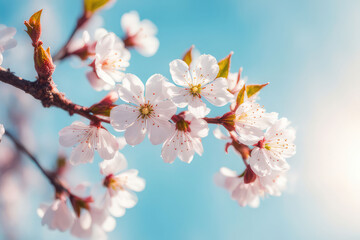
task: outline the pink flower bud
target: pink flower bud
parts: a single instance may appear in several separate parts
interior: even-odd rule
[[[41,34],[41,25],[40,21],[42,10],[40,10],[32,15],[29,20],[30,21],[24,21],[24,23],[27,28],[27,30],[25,30],[33,41],[33,45],[36,46],[39,41]]]
[[[45,51],[41,43],[35,47],[34,54],[34,58],[35,68],[40,78],[47,78],[51,76],[55,69],[55,65],[53,63],[52,58],[50,52],[50,48],[49,48]]]

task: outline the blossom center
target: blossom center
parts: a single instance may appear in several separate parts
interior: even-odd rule
[[[139,111],[140,111],[140,115],[142,118],[146,118],[150,116],[153,111],[152,105],[146,104],[142,105],[141,104]]]
[[[112,175],[114,174],[109,174],[104,180],[103,185],[116,191],[117,189],[117,191],[121,190],[121,191],[125,189],[125,184],[126,186],[128,178],[127,176],[123,177],[116,177]]]
[[[190,93],[194,96],[200,96],[201,90],[201,84],[197,84],[199,85],[191,85],[190,89]]]
[[[190,122],[184,120],[180,120],[176,122],[176,129],[180,131],[189,132],[190,132],[190,126],[189,128]]]

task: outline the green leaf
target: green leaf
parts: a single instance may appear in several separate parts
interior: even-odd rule
[[[268,85],[270,83],[266,83],[266,84],[249,85],[246,86],[246,91],[248,99],[249,98],[256,94],[257,93],[264,87]]]
[[[243,103],[245,99],[245,87],[246,89],[245,84],[243,87],[239,92],[237,97],[236,104],[237,107],[235,109]]]
[[[93,13],[95,12],[106,5],[106,4],[110,2],[110,0],[84,0],[84,7],[86,12],[90,12]]]
[[[232,51],[228,56],[218,62],[219,68],[219,72],[217,76],[218,79],[220,77],[227,78],[230,70],[231,58],[231,57],[233,53]]]
[[[194,49],[194,45],[192,45],[188,51],[184,54],[183,59],[184,62],[188,64],[187,65],[191,66],[190,65],[192,61],[192,50]]]
[[[40,21],[42,12],[42,9],[32,15],[29,20],[29,24],[34,27],[34,26],[39,25],[40,25]]]

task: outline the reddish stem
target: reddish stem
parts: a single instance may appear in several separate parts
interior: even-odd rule
[[[92,115],[90,109],[86,107],[76,104],[67,99],[64,94],[58,91],[56,87],[51,78],[47,79],[47,81],[40,81],[40,79],[34,82],[29,81],[21,78],[17,76],[10,71],[0,67],[0,81],[6,83],[15,87],[31,95],[36,99],[40,100],[43,106],[47,108],[53,106],[60,108],[66,111],[71,115],[76,114],[80,115],[94,122],[101,122],[110,123],[108,119],[99,118],[98,116]]]

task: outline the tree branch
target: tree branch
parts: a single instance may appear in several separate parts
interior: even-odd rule
[[[70,191],[65,187],[62,184],[58,178],[53,174],[45,170],[41,165],[34,155],[31,154],[25,147],[25,146],[20,143],[12,134],[7,131],[6,130],[5,135],[10,139],[13,141],[17,149],[19,150],[28,156],[35,164],[54,187],[57,193],[58,192],[65,192],[70,195],[72,195]]]
[[[97,123],[102,122],[109,123],[109,120],[101,118],[92,114],[89,108],[79,105],[75,104],[65,97],[63,93],[59,92],[52,80],[39,82],[39,80],[32,82],[21,78],[17,76],[9,70],[0,67],[0,81],[6,83],[15,87],[31,95],[36,99],[40,100],[43,106],[47,108],[53,106],[60,108],[68,112],[70,116],[74,114],[80,115],[90,120]]]

